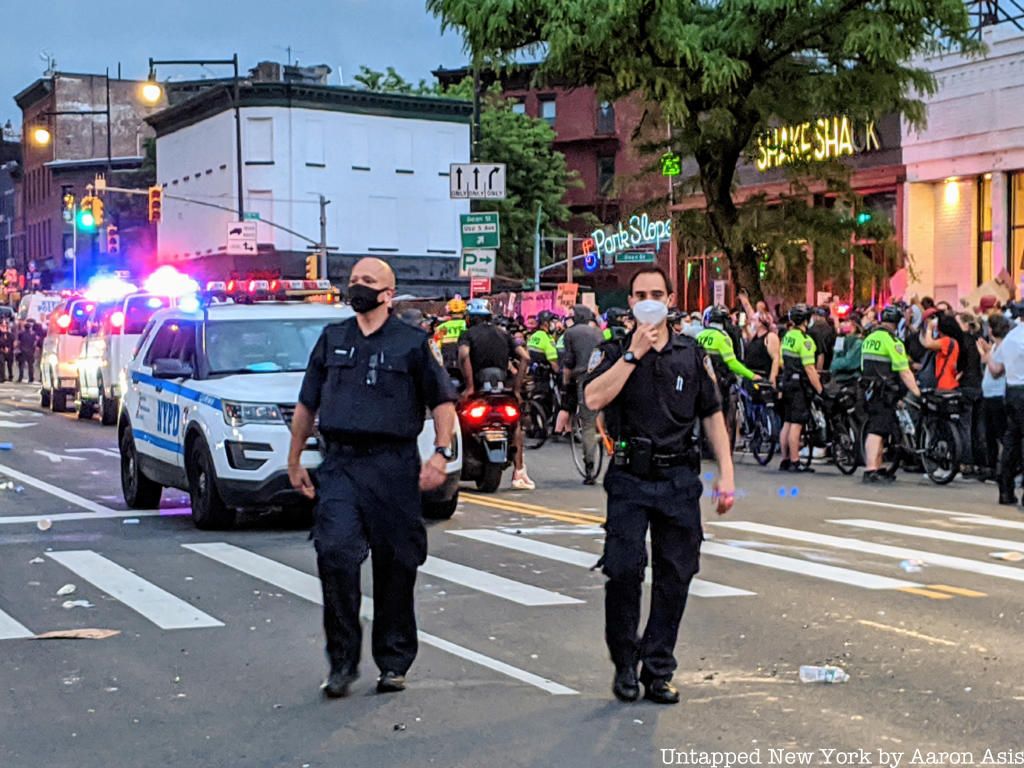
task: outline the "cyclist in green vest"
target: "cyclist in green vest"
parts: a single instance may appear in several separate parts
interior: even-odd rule
[[[551,330],[554,320],[554,314],[545,310],[537,314],[537,328],[527,341],[527,349],[533,362],[543,365],[548,365],[556,374],[559,370],[558,359],[558,351],[551,334]]]
[[[733,387],[739,377],[752,381],[760,380],[761,376],[757,375],[743,364],[736,356],[733,341],[725,330],[725,325],[729,319],[728,309],[720,306],[713,306],[706,311],[704,322],[705,327],[697,336],[697,341],[704,350],[713,365],[721,398],[726,426],[733,446],[735,441],[736,411],[736,398]]]
[[[458,362],[458,340],[467,328],[465,317],[467,309],[466,301],[457,297],[449,301],[446,308],[449,315],[449,319],[439,324],[435,330],[434,339],[440,348],[444,367],[461,377]]]
[[[817,352],[815,342],[806,332],[811,313],[805,304],[797,304],[789,311],[788,316],[793,327],[784,335],[781,346],[783,366],[781,380],[783,411],[783,427],[780,434],[780,449],[782,457],[780,471],[814,471],[810,466],[801,467],[799,457],[802,431],[810,418],[809,387],[820,395],[822,391],[822,383],[815,367]]]
[[[864,339],[861,349],[862,381],[865,385],[865,394],[867,415],[865,449],[865,467],[863,482],[869,484],[894,481],[895,476],[880,470],[885,438],[896,434],[898,430],[895,405],[901,394],[900,382],[915,396],[920,397],[920,390],[911,371],[908,357],[904,345],[896,335],[895,330],[902,317],[900,310],[894,306],[886,306],[879,316],[880,324]]]

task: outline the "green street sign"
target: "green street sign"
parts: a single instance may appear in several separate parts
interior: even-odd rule
[[[624,252],[619,252],[615,254],[615,264],[630,263],[650,263],[654,262],[654,253],[649,251],[628,251]]]
[[[491,213],[473,213],[460,215],[462,249],[478,249],[495,250],[500,247],[500,228],[499,215],[496,211]]]
[[[244,220],[251,220],[260,221],[260,212],[244,212]]]
[[[682,166],[682,159],[680,155],[670,151],[662,155],[660,159],[661,165],[661,172],[663,176],[673,177],[681,174]]]

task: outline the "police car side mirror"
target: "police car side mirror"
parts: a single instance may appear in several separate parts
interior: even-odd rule
[[[153,377],[162,379],[190,378],[193,374],[193,368],[191,364],[172,358],[161,358],[153,361]]]

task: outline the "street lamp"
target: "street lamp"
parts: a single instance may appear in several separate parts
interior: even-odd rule
[[[48,128],[41,126],[32,129],[32,139],[35,144],[39,146],[46,146],[50,143],[52,136]]]
[[[140,88],[140,96],[144,103],[151,105],[157,104],[160,100],[163,94],[163,88],[156,82],[151,79],[146,81]],[[155,73],[151,73],[151,77],[155,77]]]
[[[149,102],[160,97],[162,93],[162,88],[156,80],[156,66],[161,65],[175,66],[182,65],[190,65],[204,67],[211,65],[231,65],[233,69],[233,105],[235,117],[235,141],[237,177],[237,211],[238,221],[244,221],[244,197],[242,155],[242,142],[240,108],[240,83],[237,52],[231,59],[201,59],[161,60],[149,59],[149,74],[147,83],[142,87],[143,98]]]

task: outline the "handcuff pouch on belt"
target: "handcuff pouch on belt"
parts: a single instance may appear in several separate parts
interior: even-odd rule
[[[655,453],[651,439],[634,437],[614,442],[613,465],[624,469],[635,476],[646,479],[656,479],[659,470],[685,465],[695,472],[699,470],[699,454],[696,448],[692,447],[688,450],[678,453]]]

